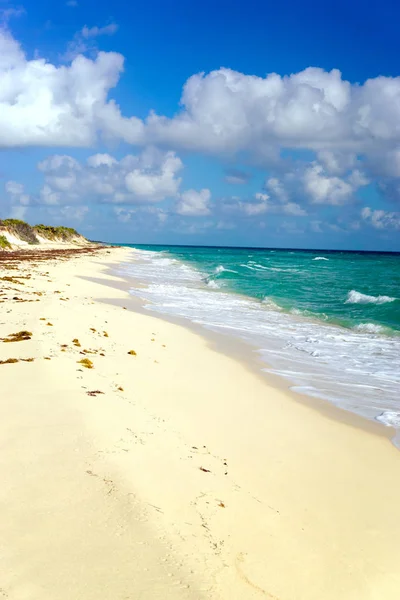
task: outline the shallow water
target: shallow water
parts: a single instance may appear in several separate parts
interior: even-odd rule
[[[257,348],[269,371],[285,377],[296,391],[324,398],[343,408],[400,429],[400,256],[386,254],[315,252],[272,250],[136,246],[140,260],[124,266],[124,272],[148,286],[130,292],[144,299],[146,308],[156,312],[184,317],[213,330],[226,332],[245,340]]]

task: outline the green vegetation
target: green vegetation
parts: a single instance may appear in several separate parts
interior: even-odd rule
[[[68,240],[72,237],[79,236],[78,232],[74,229],[69,227],[60,226],[56,227],[39,224],[33,227],[34,232],[39,235],[46,238],[51,240],[60,239],[64,241]]]
[[[4,249],[11,248],[11,245],[7,239],[4,235],[0,235],[0,249]]]
[[[21,220],[17,219],[7,219],[3,220],[0,220],[0,227],[8,228],[6,229],[11,232],[22,240],[27,242],[31,244],[37,244],[38,242],[36,236],[32,227],[27,223]]]
[[[62,226],[51,226],[40,224],[33,226],[19,219],[5,219],[0,221],[0,229],[5,228],[19,238],[31,244],[38,244],[37,234],[46,239],[66,242],[75,237],[80,235],[74,228]],[[10,245],[5,236],[0,235],[0,248],[9,248]]]

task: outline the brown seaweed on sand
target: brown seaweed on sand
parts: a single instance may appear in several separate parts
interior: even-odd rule
[[[9,334],[6,339],[2,339],[4,343],[13,342],[17,342],[21,341],[30,340],[32,336],[32,332],[26,331],[27,330],[22,330],[22,331],[15,333]]]
[[[86,358],[84,359],[79,360],[81,361],[77,361],[77,362],[86,368],[90,369],[94,368],[93,363],[90,359]]]
[[[3,361],[0,361],[0,365],[9,364],[13,364],[19,362],[19,359],[14,358],[10,358]]]

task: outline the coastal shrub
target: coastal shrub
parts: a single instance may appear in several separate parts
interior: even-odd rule
[[[10,243],[4,235],[0,235],[0,249],[9,249],[11,248],[11,244]]]
[[[62,226],[51,226],[40,224],[34,226],[34,231],[42,237],[46,238],[50,240],[60,239],[65,242],[73,237],[79,236],[78,232],[73,228]]]
[[[34,231],[32,227],[27,223],[21,220],[17,219],[6,219],[4,220],[0,220],[0,226],[5,228],[12,233],[22,240],[27,242],[30,244],[37,244],[38,242]]]

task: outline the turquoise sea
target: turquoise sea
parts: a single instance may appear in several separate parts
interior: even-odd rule
[[[131,246],[137,249],[137,260],[125,264],[124,273],[145,283],[145,287],[132,287],[131,293],[142,298],[149,310],[186,318],[205,327],[246,340],[265,362],[265,369],[285,377],[296,391],[324,398],[346,409],[400,428],[400,254],[231,248],[152,246]]]

